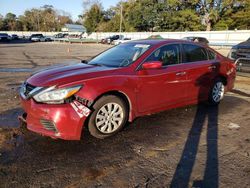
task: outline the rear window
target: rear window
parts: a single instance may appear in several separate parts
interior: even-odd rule
[[[184,52],[184,58],[186,63],[191,62],[203,61],[208,60],[208,58],[207,54],[206,49],[200,46],[192,44],[183,44]]]
[[[207,42],[207,39],[203,38],[199,38],[199,41],[202,42]]]

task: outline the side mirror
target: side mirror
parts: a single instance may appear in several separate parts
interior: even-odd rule
[[[152,62],[147,62],[143,63],[142,68],[144,70],[154,69],[158,69],[162,68],[162,62],[158,61],[150,61]]]
[[[81,60],[81,63],[86,64],[89,62],[86,60]]]

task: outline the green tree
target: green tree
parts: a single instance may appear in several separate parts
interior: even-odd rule
[[[0,31],[4,30],[4,19],[2,15],[0,13]]]
[[[15,14],[11,13],[7,13],[4,19],[5,25],[7,28],[5,29],[10,30],[16,30],[16,20],[17,18]]]
[[[93,32],[97,31],[97,28],[99,24],[103,21],[103,12],[102,8],[100,4],[93,4],[87,12],[83,15],[84,19],[84,25],[86,28],[88,33],[89,32]]]
[[[188,9],[184,9],[186,10],[181,10],[175,13],[173,17],[171,23],[172,21],[171,27],[174,27],[170,30],[175,31],[197,31],[202,29],[202,27],[201,22],[199,17],[194,10]]]
[[[236,13],[232,15],[232,21],[233,19],[232,27],[237,29],[250,29],[250,1],[246,1],[248,0],[241,2],[240,6],[238,7],[238,11],[234,12]]]
[[[140,1],[130,1],[131,5],[127,5],[127,12],[123,15],[125,15],[125,20],[124,18],[125,23],[129,23],[129,26],[135,28],[136,31],[153,31],[153,30],[156,25],[157,13],[158,13],[157,6],[157,1],[151,0],[144,0]]]
[[[49,5],[45,5],[40,8],[39,9],[35,8],[28,10],[25,11],[23,15],[21,15],[17,18],[15,14],[11,13],[6,14],[5,18],[0,18],[0,24],[1,30],[5,30],[30,31],[60,31],[61,28],[67,23],[73,23],[73,22],[69,14],[63,11],[60,11],[60,12],[53,8],[53,6]]]

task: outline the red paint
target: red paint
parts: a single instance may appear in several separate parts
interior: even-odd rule
[[[141,66],[146,57],[159,47],[166,44],[177,43],[192,43],[178,40],[145,40],[136,43],[145,43],[153,46],[131,65],[127,67],[116,68],[93,66],[92,65],[80,64],[43,71],[32,76],[27,81],[28,83],[35,86],[46,87],[56,85],[60,88],[81,84],[83,86],[77,94],[81,98],[94,102],[99,97],[105,93],[112,91],[119,92],[126,96],[130,104],[129,122],[137,117],[158,112],[164,110],[197,103],[198,101],[207,100],[209,90],[214,80],[219,77],[224,77],[227,81],[226,91],[233,89],[236,72],[235,65],[228,59],[213,50],[217,55],[216,60],[191,63],[186,63],[164,67],[158,62],[151,62],[146,65],[146,63]],[[27,126],[29,130],[55,138],[60,138],[70,140],[80,140],[82,130],[87,116],[80,118],[70,104],[63,104],[53,105],[36,103],[33,99],[26,100],[21,98],[22,105],[27,115]],[[60,134],[44,129],[40,122],[41,117],[54,122]],[[210,67],[215,65],[215,69]]]
[[[142,65],[142,67],[144,70],[151,69],[158,69],[162,68],[162,62],[158,61],[155,61],[151,62],[147,62]]]

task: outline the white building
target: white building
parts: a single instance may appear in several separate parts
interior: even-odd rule
[[[83,25],[69,24],[65,24],[65,25],[62,29],[61,28],[62,32],[67,32],[71,34],[79,34],[86,33],[86,29]]]

